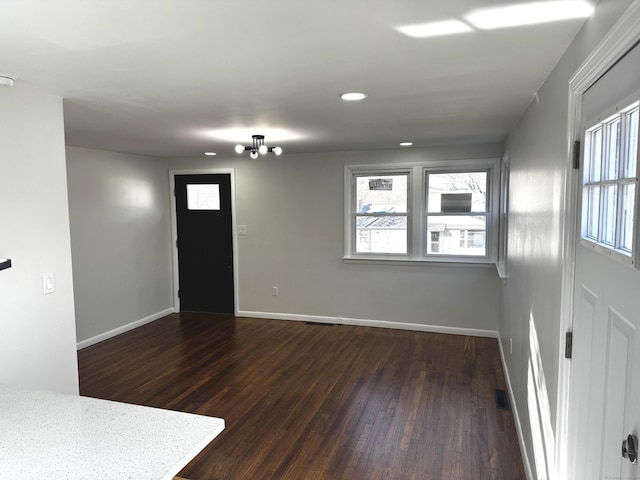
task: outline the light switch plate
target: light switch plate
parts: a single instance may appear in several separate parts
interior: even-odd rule
[[[50,294],[54,292],[55,292],[55,285],[54,274],[51,272],[46,272],[48,273],[43,273],[42,277],[43,283],[43,294]]]
[[[238,235],[247,235],[247,225],[238,225]]]

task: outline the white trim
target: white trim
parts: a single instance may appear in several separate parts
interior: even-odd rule
[[[378,320],[323,316],[269,312],[239,311],[237,314],[238,317],[280,320],[312,322],[340,325],[362,326],[378,328],[385,328],[425,332],[472,336],[494,338],[498,338],[498,332],[491,330],[473,329],[420,324],[400,322],[394,322]]]
[[[568,479],[568,462],[570,445],[576,445],[574,428],[570,425],[571,409],[571,379],[570,362],[564,358],[564,346],[565,332],[572,329],[573,319],[574,275],[576,247],[579,232],[577,204],[579,188],[577,171],[572,167],[572,148],[574,140],[580,140],[581,106],[582,94],[640,40],[640,0],[635,0],[569,80],[567,139],[565,177],[562,191],[564,219],[562,229],[563,254],[562,267],[561,309],[559,352],[557,414],[555,430],[556,434],[556,454],[557,478]]]
[[[177,247],[176,198],[174,192],[176,175],[224,174],[230,175],[231,198],[232,222],[233,264],[234,288],[234,313],[238,312],[239,306],[239,290],[238,245],[236,221],[235,168],[212,168],[210,169],[175,169],[169,170],[169,189],[171,213],[171,234],[174,302],[174,308],[176,312],[180,312],[180,301],[178,295],[179,286],[178,251]]]
[[[116,328],[90,338],[77,342],[77,350],[85,348],[103,341],[129,331],[159,319],[175,312],[175,308],[168,308],[166,309],[151,315],[125,325]]]
[[[500,356],[501,361],[507,386],[507,390],[509,394],[510,404],[515,425],[526,476],[528,480],[534,480],[524,438],[519,414],[510,378],[509,371],[507,366],[501,339],[499,338],[498,340]]]

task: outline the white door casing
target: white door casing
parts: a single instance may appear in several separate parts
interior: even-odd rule
[[[580,138],[582,95],[640,40],[640,0],[635,0],[573,75],[568,84],[569,95],[565,176],[563,196],[563,262],[561,318],[559,360],[556,429],[556,478],[560,480],[585,479],[580,474],[585,471],[584,465],[588,455],[583,447],[589,422],[587,410],[588,404],[583,393],[574,387],[592,374],[589,370],[581,370],[573,365],[574,361],[565,359],[564,337],[566,332],[574,330],[574,316],[588,317],[595,314],[598,296],[587,288],[576,287],[575,271],[579,230],[578,220],[580,213],[578,209],[579,181],[578,171],[573,169],[573,143]],[[592,332],[588,327],[574,331],[574,358],[581,355],[580,349],[590,351]],[[578,304],[582,311],[574,311]]]

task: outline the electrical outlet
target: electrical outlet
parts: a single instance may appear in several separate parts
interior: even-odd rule
[[[277,296],[279,295],[279,291],[277,286],[273,286],[272,289],[272,294],[273,296]]]

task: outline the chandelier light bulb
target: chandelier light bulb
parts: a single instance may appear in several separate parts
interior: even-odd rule
[[[267,146],[263,144],[264,145],[260,145],[259,150],[258,148],[259,153],[263,155],[267,153],[268,153],[268,148]]]
[[[258,152],[255,150],[251,150],[250,157],[253,159],[257,159],[259,155],[258,156]]]
[[[275,147],[274,149],[273,147],[273,152],[277,155],[281,155],[283,151],[281,147]]]
[[[236,153],[240,154],[244,152],[245,150],[244,146],[239,144],[235,146],[235,149]]]

